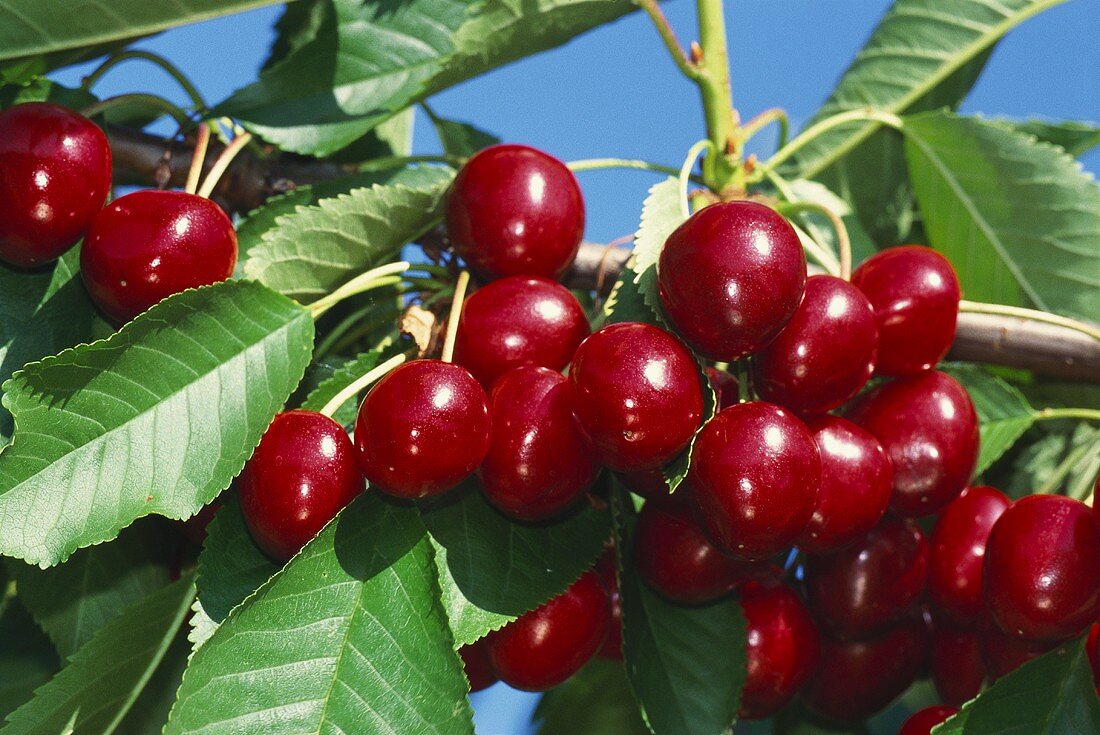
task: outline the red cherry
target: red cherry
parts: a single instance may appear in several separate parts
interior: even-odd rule
[[[477,468],[489,450],[491,422],[487,398],[481,386],[465,368],[435,360],[416,360],[399,366],[375,384],[360,406],[355,431],[355,442],[362,471],[372,486],[395,497],[413,499],[438,495],[457,485]]]
[[[827,717],[844,721],[862,720],[883,709],[913,683],[924,664],[927,642],[923,622],[910,618],[878,638],[867,641],[846,643],[823,640],[821,662],[805,690],[804,697],[811,707]]]
[[[978,627],[981,653],[990,682],[994,682],[1001,677],[1015,670],[1024,664],[1054,649],[1059,645],[1059,641],[1029,641],[1006,635],[988,616],[984,616]]]
[[[810,422],[809,427],[820,453],[821,465],[821,480],[811,520],[795,543],[808,554],[824,554],[842,549],[870,531],[882,518],[891,497],[892,466],[881,444],[865,430],[842,418],[827,415]]]
[[[937,623],[934,630],[931,662],[933,683],[940,698],[946,704],[958,706],[976,696],[980,691],[986,676],[986,671],[982,656],[980,638],[976,630],[955,627],[948,624]]]
[[[929,574],[929,589],[931,598],[938,611],[958,625],[975,626],[983,610],[982,587],[982,570],[987,540],[994,524],[1011,502],[1002,492],[987,486],[976,486],[965,489],[962,494],[943,509],[932,532]]]
[[[864,639],[879,634],[906,615],[923,590],[927,574],[928,545],[916,524],[893,518],[888,518],[849,548],[827,556],[812,556],[807,558],[805,574],[808,600],[817,620],[833,636],[840,639]]]
[[[959,711],[958,707],[937,705],[924,708],[916,712],[906,720],[899,731],[898,735],[930,735],[932,729],[948,719]]]
[[[669,236],[660,255],[658,269],[660,297],[666,313],[678,333],[697,352],[712,360],[731,361],[759,350],[771,341],[793,316],[801,300],[806,280],[806,263],[798,236],[787,220],[770,208],[747,200],[713,204],[695,213]]]
[[[866,295],[874,309],[879,331],[878,373],[884,375],[913,375],[930,369],[946,355],[954,338],[960,299],[959,281],[950,262],[936,251],[920,246],[905,246],[891,248],[871,256],[852,273],[852,284]]]
[[[1085,646],[1087,655],[1093,672],[1094,682],[1096,686],[1098,694],[1100,694],[1100,621],[1091,627]]]
[[[620,472],[615,474],[626,489],[648,500],[668,497],[671,493],[666,477],[660,468],[633,472]]]
[[[527,521],[543,520],[561,514],[577,502],[596,479],[599,467],[574,421],[566,378],[559,373],[543,367],[525,366],[510,371],[497,381],[491,396],[491,444],[479,471],[484,494],[491,504],[510,517]]]
[[[596,571],[588,571],[561,594],[488,636],[489,655],[494,669],[501,680],[513,687],[528,691],[544,691],[562,683],[586,664],[600,648],[607,633],[611,615],[608,593]]]
[[[270,556],[281,561],[291,558],[353,499],[363,490],[363,479],[356,466],[354,448],[345,430],[333,420],[317,412],[302,410],[293,410],[278,414],[272,422],[238,480],[239,495],[244,519],[257,545]]]
[[[657,468],[675,457],[688,445],[702,418],[703,400],[697,364],[689,351],[672,335],[652,325],[626,322],[606,326],[585,339],[577,350],[570,368],[574,413],[580,426],[590,440],[603,464],[614,470],[637,471]]]
[[[460,647],[458,653],[463,663],[465,675],[469,683],[471,694],[485,689],[497,682],[498,678],[492,668],[487,645],[487,638],[483,638],[473,643]]]
[[[719,548],[738,557],[752,559],[765,559],[789,546],[806,527],[813,513],[821,473],[819,454],[810,431],[802,422],[780,407],[765,402],[751,402],[734,405],[721,411],[700,431],[692,450],[691,488],[706,530]]]
[[[684,493],[680,492],[666,499],[647,501],[639,515],[635,533],[632,560],[640,576],[649,587],[671,600],[685,604],[702,604],[716,600],[730,593],[742,583],[766,569],[768,565],[734,560],[725,556],[709,542],[693,515],[693,510]]]
[[[894,481],[891,509],[900,515],[919,517],[935,513],[956,497],[967,484],[976,465],[979,443],[978,420],[968,392],[955,380],[946,374],[934,371],[911,378],[895,380],[877,388],[858,400],[848,418],[866,429],[880,441],[893,463]]]
[[[506,144],[486,148],[468,160],[456,177],[447,200],[446,221],[448,232],[458,254],[475,270],[489,276],[530,275],[557,278],[566,270],[576,256],[584,232],[585,214],[581,190],[571,171],[559,160],[537,149],[522,145]]]
[[[143,190],[116,199],[94,216],[81,251],[81,269],[84,282],[93,301],[112,319],[120,323],[128,321],[165,298],[182,291],[223,281],[232,275],[238,254],[237,239],[232,223],[223,211],[209,199],[182,192]]]
[[[742,691],[740,717],[744,719],[760,719],[772,716],[789,702],[814,671],[820,652],[820,636],[806,607],[791,588],[781,583],[765,584],[748,581],[741,589],[740,597],[747,624],[747,677]]]
[[[598,654],[600,658],[618,661],[623,661],[622,641],[621,602],[621,595],[618,583],[616,569],[617,562],[614,546],[605,543],[605,550],[595,568],[608,591],[611,608],[611,617],[607,636]]]
[[[103,206],[111,187],[112,165],[110,145],[102,130],[85,117],[58,105],[41,102],[33,102],[14,106],[0,112],[0,226],[0,259],[17,266],[28,267],[40,265],[59,257],[83,236],[93,217]]]
[[[782,405],[802,416],[818,415],[837,407],[852,397],[866,384],[874,369],[878,337],[872,308],[861,292],[845,281],[828,275],[816,275],[807,280],[802,301],[793,317],[775,339],[754,357],[753,364],[754,385],[762,399]]]
[[[1030,495],[1013,502],[995,523],[987,541],[984,570],[984,601],[997,625],[1008,635],[1036,641],[1063,641],[1075,635],[1100,616],[1100,516],[1082,502],[1062,496]]]
[[[455,362],[465,367],[489,390],[497,379],[509,370],[522,365],[536,365],[560,372],[569,362],[580,343],[590,332],[584,310],[574,295],[563,286],[546,278],[515,276],[495,281],[479,289],[464,304],[455,344]]]
[[[738,378],[728,372],[718,370],[712,367],[707,367],[704,371],[710,385],[716,395],[716,410],[720,411],[724,408],[738,403],[740,398]]]

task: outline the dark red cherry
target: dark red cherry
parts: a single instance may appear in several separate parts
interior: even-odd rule
[[[490,447],[479,470],[483,493],[490,503],[510,517],[526,521],[543,520],[561,514],[575,504],[595,480],[600,468],[574,421],[566,378],[559,373],[543,367],[523,366],[510,371],[498,380],[492,392],[490,409],[492,426]]]
[[[291,558],[365,487],[356,464],[354,448],[345,430],[333,420],[315,411],[293,410],[278,414],[272,422],[246,466],[237,483],[243,516],[256,543],[265,553],[280,561]]]
[[[897,735],[930,735],[932,729],[954,715],[960,710],[954,706],[935,705],[917,711],[906,720]]]
[[[1091,628],[1085,644],[1087,657],[1088,656],[1098,694],[1100,694],[1100,623],[1096,623]]]
[[[601,647],[608,630],[611,614],[608,593],[597,573],[589,570],[561,594],[488,636],[488,649],[493,668],[501,680],[515,688],[530,691],[545,691],[565,681],[587,663]]]
[[[447,200],[446,221],[448,232],[458,254],[475,270],[487,276],[531,275],[557,278],[566,270],[576,256],[584,232],[585,212],[581,190],[571,171],[559,160],[537,149],[522,145],[506,144],[486,148],[468,160],[455,179]]]
[[[956,497],[968,483],[976,465],[979,443],[977,415],[968,393],[955,379],[941,372],[932,371],[912,378],[899,379],[878,387],[858,400],[848,418],[866,429],[880,441],[892,461],[894,480],[891,509],[900,515],[919,517],[935,513]]]
[[[1060,642],[1056,641],[1030,641],[1005,634],[989,616],[983,616],[978,629],[981,654],[990,681],[994,682],[1001,677],[1015,670],[1024,664],[1056,648]]]
[[[1075,635],[1100,616],[1100,516],[1082,502],[1062,496],[1030,495],[1017,500],[1004,511],[994,525],[987,542],[984,569],[984,601],[997,625],[1008,635],[1037,641],[1062,641]]]
[[[717,411],[740,402],[739,384],[737,378],[728,372],[711,367],[707,367],[704,372],[712,389],[715,393]]]
[[[0,112],[0,220],[0,259],[17,266],[31,267],[43,264],[60,256],[83,236],[93,217],[103,206],[111,187],[112,163],[110,146],[102,130],[85,117],[58,105],[41,102],[33,102],[14,106]]]
[[[632,561],[643,581],[652,589],[673,601],[685,604],[701,604],[713,601],[727,595],[745,581],[768,569],[766,564],[734,560],[722,554],[707,538],[693,515],[693,508],[683,491],[664,499],[647,501],[639,515],[634,538]]]
[[[622,640],[621,599],[616,570],[617,561],[614,547],[605,542],[605,550],[595,568],[608,591],[611,608],[611,617],[607,636],[598,654],[601,658],[618,661],[623,661]]]
[[[757,351],[769,343],[790,320],[801,301],[806,280],[806,264],[799,238],[789,222],[771,208],[754,202],[734,201],[710,205],[695,213],[667,238],[658,263],[659,294],[665,311],[677,332],[695,351],[712,360],[731,361]]]
[[[671,493],[666,477],[660,468],[631,472],[620,472],[615,474],[626,489],[648,500],[668,497]]]
[[[795,543],[808,554],[824,554],[839,550],[852,543],[872,529],[882,517],[890,500],[892,484],[892,466],[881,444],[865,430],[842,418],[826,415],[812,421],[808,425],[820,453],[821,465],[821,482],[816,498],[813,514],[808,524]]]
[[[184,192],[143,190],[116,199],[94,216],[81,250],[81,271],[86,287],[95,304],[117,323],[126,322],[165,298],[182,291],[223,281],[232,275],[238,255],[237,238],[232,223],[220,207],[208,199]]]
[[[919,246],[903,246],[887,249],[868,258],[852,273],[852,284],[866,295],[874,310],[879,332],[877,372],[883,375],[913,375],[930,369],[946,355],[954,339],[960,299],[960,286],[954,270],[949,261],[934,250]]]
[[[477,468],[489,450],[491,422],[487,397],[481,386],[465,368],[435,360],[416,360],[399,366],[375,384],[360,406],[355,431],[355,442],[362,472],[373,487],[395,497],[413,499],[438,495],[457,485]]]
[[[606,326],[585,339],[577,349],[570,368],[574,413],[579,425],[590,440],[603,464],[617,471],[638,471],[656,468],[676,457],[688,444],[698,427],[702,416],[703,400],[697,364],[689,351],[671,334],[651,325],[627,322]]]
[[[888,517],[878,526],[846,549],[826,556],[812,556],[807,558],[805,574],[808,600],[817,620],[830,635],[839,639],[859,640],[875,636],[891,626],[907,614],[922,591],[927,577],[928,545],[916,524]]]
[[[458,653],[463,663],[464,671],[470,686],[471,694],[485,689],[498,681],[498,677],[493,670],[488,651],[487,638],[483,638],[473,643],[460,647]]]
[[[937,623],[934,630],[931,663],[933,684],[942,702],[951,705],[958,706],[974,697],[979,693],[986,677],[986,671],[982,656],[980,636],[976,630],[967,628],[958,628],[946,623]]]
[[[924,663],[927,640],[923,622],[915,619],[908,619],[876,639],[861,642],[841,643],[823,639],[821,662],[803,693],[807,703],[816,711],[835,720],[848,721],[862,720],[883,709],[908,688],[918,676]]]
[[[762,402],[749,402],[735,405],[721,411],[701,429],[694,445],[690,473],[692,494],[699,508],[700,516],[709,535],[720,548],[740,558],[765,559],[789,546],[806,527],[813,513],[821,473],[819,454],[809,429],[792,414],[773,404]]]
[[[753,358],[754,386],[762,399],[782,405],[803,416],[817,415],[837,407],[855,395],[866,383],[874,370],[878,339],[873,310],[863,294],[846,281],[829,275],[816,275],[807,280],[802,301],[792,318],[774,340]]]
[[[590,331],[584,310],[574,295],[563,286],[546,278],[515,276],[494,281],[476,291],[464,304],[455,344],[455,362],[465,367],[489,390],[497,379],[509,370],[522,365],[536,365],[560,372],[570,361],[577,347]]]
[[[983,610],[982,583],[982,570],[987,540],[994,524],[1011,502],[1002,492],[987,486],[974,486],[966,489],[940,513],[930,539],[929,591],[932,601],[939,613],[959,625],[970,626],[976,625]]]
[[[772,716],[789,702],[813,673],[820,654],[820,636],[806,607],[791,588],[781,583],[748,582],[740,590],[740,599],[747,623],[747,677],[742,691],[740,717],[744,719],[760,719]]]

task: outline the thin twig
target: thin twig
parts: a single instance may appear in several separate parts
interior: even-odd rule
[[[470,280],[470,273],[464,269],[459,275],[456,284],[448,319],[445,339],[440,357],[443,362],[451,362],[453,358],[454,348],[466,291]]]

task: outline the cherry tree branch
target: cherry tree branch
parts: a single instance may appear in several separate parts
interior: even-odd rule
[[[1021,317],[963,312],[959,317],[956,339],[948,358],[1027,369],[1046,376],[1100,383],[1100,341],[1074,330]],[[346,175],[355,169],[330,162],[284,154],[265,157],[245,149],[233,162],[215,190],[213,197],[230,212],[243,213],[255,208],[270,196],[301,185]],[[182,186],[186,181],[194,145],[190,139],[168,147],[162,138],[123,128],[109,128],[117,183]],[[574,264],[564,281],[571,287],[609,291],[630,254],[629,249],[584,243]],[[221,144],[212,144],[207,169],[223,150]]]

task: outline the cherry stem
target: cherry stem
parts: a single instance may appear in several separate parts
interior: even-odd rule
[[[688,194],[688,186],[690,178],[690,173],[700,155],[707,150],[713,151],[713,143],[708,139],[703,139],[694,144],[689,150],[678,173],[681,210],[684,220],[691,216],[691,209]]]
[[[211,135],[209,124],[201,123],[198,127],[195,146],[184,190],[188,193],[195,193],[198,187]]]
[[[1082,333],[1100,342],[1100,327],[1092,324],[1042,311],[1006,305],[962,300],[959,306],[960,312],[985,314],[991,315],[1015,317],[1063,327]]]
[[[601,158],[573,161],[566,164],[571,171],[576,172],[610,169],[623,169],[642,170],[667,174],[674,176],[679,175],[679,170],[673,167],[636,159]],[[704,184],[703,179],[698,176],[691,176],[694,183]]]
[[[815,139],[834,128],[853,122],[870,122],[886,125],[900,131],[904,128],[904,121],[897,115],[870,107],[866,107],[843,112],[824,119],[808,128],[782,147],[760,167],[763,171],[773,170]]]
[[[208,107],[203,97],[197,88],[179,68],[162,56],[148,51],[138,50],[126,50],[110,57],[82,80],[82,86],[85,90],[89,90],[112,68],[122,62],[133,59],[149,61],[159,67],[175,80],[190,98],[196,109],[204,111]]]
[[[448,317],[446,334],[441,354],[441,361],[446,362],[452,362],[459,321],[463,307],[465,295],[471,277],[467,270],[462,270],[458,276]]]
[[[382,363],[351,383],[339,392],[322,407],[320,413],[330,418],[347,400],[356,395],[366,387],[381,378],[406,361],[408,357],[406,353],[401,353]]]
[[[752,393],[750,389],[750,379],[749,358],[744,358],[735,362],[736,377],[738,382],[739,402],[743,403],[753,400]]]
[[[334,306],[345,299],[366,292],[375,288],[392,285],[401,282],[402,278],[393,278],[398,274],[402,274],[413,268],[412,264],[406,261],[399,261],[374,268],[358,275],[325,296],[312,303],[308,307],[313,317],[317,319]]]
[[[742,147],[749,140],[762,130],[772,123],[778,123],[779,131],[778,148],[781,148],[787,144],[789,132],[789,120],[787,112],[783,109],[777,107],[768,109],[760,113],[741,126],[738,135]]]
[[[1100,410],[1084,408],[1054,408],[1048,407],[1037,412],[1034,418],[1038,421],[1045,420],[1077,419],[1078,420],[1100,422]]]
[[[836,235],[839,255],[838,271],[839,277],[846,281],[850,280],[852,268],[852,255],[850,238],[842,218],[826,206],[816,202],[798,201],[785,203],[781,208],[785,212],[796,213],[802,211],[818,213],[826,217],[829,221]]]
[[[701,78],[702,70],[688,58],[668,20],[659,6],[657,0],[637,0],[637,4],[644,10],[651,20],[679,70],[689,79],[697,81]]]
[[[138,105],[161,111],[169,115],[180,125],[181,129],[188,129],[193,125],[193,121],[185,110],[166,99],[157,95],[145,93],[128,93],[107,98],[82,109],[80,113],[87,117],[92,118],[114,108],[125,105]]]
[[[199,197],[209,198],[213,191],[233,160],[252,139],[252,134],[245,132],[232,140],[221,152],[211,168],[198,192]]]

